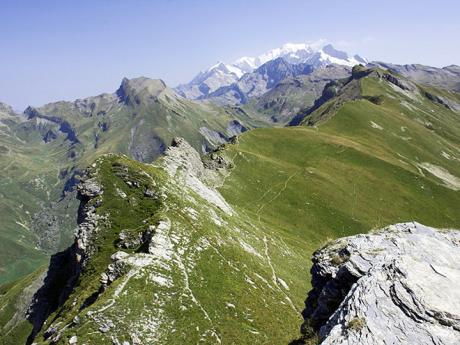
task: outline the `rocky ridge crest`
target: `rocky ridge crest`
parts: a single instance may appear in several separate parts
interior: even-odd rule
[[[34,324],[34,330],[29,338],[31,342],[39,333],[43,333],[44,339],[53,343],[62,341],[66,329],[80,323],[80,313],[68,324],[56,321],[46,325],[47,318],[66,303],[78,287],[89,262],[101,255],[98,248],[101,244],[100,238],[107,236],[107,231],[115,231],[106,225],[111,223],[110,214],[99,214],[98,209],[106,202],[104,186],[100,181],[101,167],[106,159],[118,157],[110,154],[99,159],[85,171],[77,187],[78,197],[81,202],[78,215],[79,226],[76,230],[74,243],[66,250],[52,256],[47,274],[42,287],[35,294],[28,312],[28,319]],[[172,285],[172,278],[168,277],[173,265],[171,261],[178,254],[174,254],[170,236],[171,230],[171,220],[164,214],[155,223],[150,224],[144,219],[140,232],[136,233],[131,230],[120,230],[116,246],[119,249],[110,256],[109,263],[100,274],[99,285],[92,295],[81,304],[73,302],[72,306],[82,311],[93,305],[116,280],[122,281],[121,287],[111,292],[113,300],[117,299],[123,288],[131,277],[142,275],[147,271],[152,271],[153,283],[162,286]],[[227,216],[231,216],[234,212],[215,187],[230,164],[216,152],[209,158],[206,167],[197,151],[182,138],[174,138],[171,147],[166,150],[165,156],[157,162],[156,167],[168,174],[171,183],[183,190],[190,190]],[[144,172],[140,174],[150,180],[148,189],[133,175],[131,169],[117,163],[115,167],[117,176],[122,179],[129,189],[142,191],[144,197],[153,200],[161,200],[167,210],[165,199],[171,197],[172,185],[161,186]],[[89,310],[86,316],[98,326],[101,333],[110,333],[116,322],[110,318],[95,314]],[[132,336],[133,344],[140,344],[136,339],[142,334],[133,330]],[[129,197],[121,189],[117,189],[118,197],[125,200]],[[193,218],[199,214],[191,210]],[[214,210],[213,217],[220,219]],[[161,274],[155,270],[164,270]]]

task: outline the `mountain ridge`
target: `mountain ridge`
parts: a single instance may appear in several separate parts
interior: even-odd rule
[[[67,211],[78,206],[72,197],[76,181],[83,168],[90,164],[98,155],[110,152],[124,153],[140,161],[150,162],[162,154],[173,137],[180,133],[199,151],[209,150],[229,140],[233,136],[253,127],[257,123],[245,115],[232,110],[184,99],[166,86],[163,81],[143,77],[129,80],[124,78],[117,91],[73,101],[64,101],[49,103],[40,107],[29,107],[21,114],[13,113],[10,107],[2,106],[0,133],[0,164],[3,174],[0,180],[3,198],[0,204],[0,211],[4,224],[4,230],[0,233],[4,246],[0,255],[0,270],[10,266],[1,279],[7,281],[30,271],[30,265],[37,267],[37,260],[43,262],[44,254],[42,250],[51,251],[65,248],[71,239],[73,229],[76,225],[76,219]]]
[[[247,131],[202,157],[185,141],[176,139],[163,157],[152,164],[144,164],[117,153],[98,157],[84,175],[80,190],[83,211],[89,211],[86,217],[80,217],[80,226],[71,248],[78,249],[73,262],[85,264],[69,296],[60,302],[44,303],[57,307],[41,318],[42,329],[34,331],[35,343],[111,343],[115,342],[181,344],[185,342],[223,343],[237,340],[242,344],[287,343],[299,337],[298,329],[302,322],[301,313],[309,286],[310,254],[332,239],[365,232],[391,224],[412,220],[439,228],[458,228],[460,223],[457,207],[460,201],[459,133],[458,112],[438,102],[435,96],[449,97],[454,102],[456,96],[442,90],[426,88],[390,71],[355,67],[352,76],[329,84],[330,97],[305,117],[304,126],[277,128],[260,128]],[[0,324],[9,343],[19,331],[28,336],[33,329],[35,313],[22,324]],[[20,286],[0,296],[0,303],[13,314],[12,306],[20,297]],[[45,284],[43,291],[57,299],[54,289]],[[48,274],[62,276],[52,266]]]
[[[206,98],[209,93],[215,92],[219,88],[228,86],[239,81],[246,73],[250,73],[268,62],[281,58],[290,64],[308,64],[316,68],[324,67],[330,64],[341,64],[351,67],[354,65],[368,62],[358,55],[349,58],[347,53],[337,50],[330,44],[325,44],[322,42],[308,44],[296,44],[288,43],[279,48],[273,49],[257,57],[243,57],[230,64],[219,63],[205,71],[199,73],[192,81],[187,84],[182,84],[175,88],[183,96],[194,99],[199,98]]]

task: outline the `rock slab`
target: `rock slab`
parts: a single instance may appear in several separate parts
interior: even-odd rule
[[[439,230],[413,222],[393,225],[369,234],[354,236],[340,239],[313,254],[312,289],[307,299],[302,331],[305,335],[313,330],[318,333],[322,345],[355,344],[377,345],[384,344],[439,344],[452,345],[460,343],[460,231],[452,230]]]

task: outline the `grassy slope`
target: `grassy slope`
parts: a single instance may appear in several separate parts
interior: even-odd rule
[[[414,220],[436,227],[460,227],[460,192],[444,186],[445,182],[419,166],[425,162],[444,168],[452,175],[460,177],[459,125],[455,113],[421,96],[405,95],[384,81],[370,77],[360,80],[361,93],[365,96],[383,96],[383,102],[378,105],[364,99],[347,102],[336,110],[335,116],[317,127],[257,129],[240,136],[237,144],[226,146],[222,154],[233,161],[234,167],[219,190],[237,212],[237,216],[229,216],[211,206],[192,192],[186,192],[156,168],[120,158],[105,159],[102,164],[100,178],[107,190],[100,213],[108,212],[114,219],[112,226],[104,227],[100,253],[65,306],[57,320],[68,324],[76,314],[78,306],[97,289],[99,276],[109,262],[109,255],[116,251],[113,242],[121,228],[140,229],[146,225],[142,221],[154,214],[149,223],[168,216],[172,223],[170,237],[178,239],[174,246],[175,256],[170,270],[165,271],[151,264],[123,285],[124,277],[117,281],[92,305],[80,313],[82,323],[66,329],[62,342],[74,335],[91,343],[111,343],[110,336],[115,335],[119,341],[130,340],[130,329],[143,329],[142,338],[167,344],[195,343],[201,339],[203,343],[216,343],[216,333],[224,344],[283,344],[297,336],[300,312],[309,287],[310,254],[329,239],[354,234],[392,223]],[[127,165],[135,178],[149,183],[142,171],[147,172],[168,196],[160,204],[144,205],[142,193],[127,186],[114,174],[117,164]],[[95,312],[103,320],[116,320],[116,328],[107,334],[98,332],[99,324],[88,311]],[[171,287],[159,286],[151,281],[152,274],[165,276],[173,282]],[[129,195],[124,202],[115,193],[115,185]],[[150,329],[142,320],[149,320],[160,325],[156,330]],[[192,207],[198,215],[196,220],[189,212]],[[184,277],[184,271],[188,274],[188,291]],[[113,298],[116,306],[106,308]],[[116,295],[117,287],[122,287],[123,293]],[[78,302],[76,307],[70,306],[75,297]],[[294,308],[290,307],[286,296],[292,301]],[[217,214],[217,224],[210,208]],[[192,291],[198,304],[189,296]],[[210,318],[204,317],[203,308]]]
[[[325,238],[343,236],[401,221],[417,220],[423,223],[441,227],[460,226],[460,216],[457,209],[460,204],[460,194],[443,186],[433,178],[428,178],[406,168],[394,157],[393,162],[375,157],[373,150],[355,142],[333,135],[324,133],[327,129],[293,128],[289,129],[270,129],[256,130],[240,138],[238,149],[228,148],[236,151],[236,168],[221,191],[231,203],[243,209],[254,218],[260,217],[295,242],[303,238],[309,245],[310,250],[318,247]]]
[[[12,281],[36,269],[40,264],[44,264],[47,260],[46,255],[35,248],[36,239],[30,230],[32,220],[31,216],[52,199],[57,199],[59,191],[52,192],[52,186],[59,182],[58,178],[60,163],[65,157],[65,152],[61,152],[57,144],[54,150],[39,144],[37,138],[31,138],[26,144],[20,131],[15,130],[21,125],[18,123],[11,123],[10,128],[6,129],[0,133],[0,144],[9,150],[0,155],[0,168],[2,175],[0,182],[0,192],[2,196],[0,200],[0,213],[2,228],[0,232],[0,284],[7,281]]]
[[[174,181],[167,178],[161,169],[131,161],[122,157],[112,157],[99,161],[97,166],[99,182],[104,186],[104,192],[98,214],[109,214],[110,223],[103,225],[97,243],[98,251],[73,293],[63,307],[48,319],[67,324],[79,313],[81,321],[65,330],[62,339],[63,344],[73,335],[91,344],[111,344],[113,335],[120,341],[130,341],[130,335],[135,329],[144,343],[178,344],[199,342],[213,344],[220,338],[224,344],[232,343],[247,344],[257,343],[272,344],[274,339],[285,343],[296,333],[300,319],[300,313],[304,290],[296,287],[286,291],[274,281],[268,260],[284,257],[283,262],[288,263],[290,268],[296,268],[296,272],[278,272],[288,285],[293,280],[302,281],[307,273],[306,268],[301,266],[301,253],[292,252],[290,248],[276,232],[270,233],[263,230],[263,224],[252,223],[253,219],[242,214],[230,216],[206,202],[193,192],[181,187]],[[133,232],[140,232],[166,218],[172,223],[168,236],[174,243],[172,259],[163,262],[157,258],[150,262],[147,255],[124,249],[134,258],[147,260],[142,269],[137,271],[128,279],[129,273],[112,284],[93,304],[79,312],[81,304],[99,288],[99,277],[110,262],[110,256],[118,250],[115,245],[120,229],[128,229]],[[116,173],[122,167],[129,167],[129,181],[140,180],[141,188],[130,188]],[[165,197],[160,200],[151,200],[143,195],[144,187],[153,188]],[[111,319],[117,326],[104,335],[98,331],[101,323]],[[167,286],[155,282],[156,275],[166,279],[172,283]],[[117,188],[128,194],[124,200],[119,197]],[[299,302],[294,308],[288,301],[287,296]],[[119,287],[123,293],[116,292]],[[35,340],[40,342],[41,335]]]
[[[170,89],[165,89],[155,100],[144,94],[139,95],[141,101],[136,105],[124,105],[106,95],[91,98],[95,105],[91,114],[83,114],[71,102],[60,102],[47,105],[38,110],[40,114],[57,116],[69,122],[76,133],[80,143],[72,145],[63,134],[46,145],[41,138],[51,128],[58,134],[57,127],[49,124],[41,124],[36,120],[11,122],[10,127],[0,127],[0,146],[7,149],[0,151],[0,170],[2,174],[0,181],[0,216],[2,227],[0,231],[0,284],[15,280],[31,272],[47,261],[47,254],[36,248],[37,235],[31,229],[33,221],[32,216],[37,212],[59,200],[65,183],[69,176],[59,177],[60,169],[84,168],[102,154],[112,152],[130,154],[130,147],[143,144],[149,153],[145,157],[147,161],[156,157],[161,153],[151,149],[160,143],[152,138],[157,137],[167,146],[175,135],[184,137],[198,150],[207,142],[198,131],[200,127],[205,127],[218,131],[225,132],[229,121],[236,118],[248,125],[253,122],[248,118],[210,104],[203,104],[176,97]],[[47,249],[52,252],[69,246],[75,224],[76,205],[66,200],[47,212],[51,215],[53,211],[61,219],[59,224],[60,232],[52,235],[41,232],[38,236],[56,236],[54,247]],[[100,128],[101,123],[106,123],[110,130],[103,132]],[[77,156],[73,159],[69,158],[69,152],[76,152]],[[95,140],[96,133],[99,137],[97,148]],[[104,111],[106,115],[97,115]]]
[[[324,86],[332,80],[348,77],[351,72],[349,68],[341,66],[331,65],[323,69],[318,69],[309,75],[303,75],[293,78],[289,78],[282,81],[272,89],[260,96],[249,101],[249,103],[241,106],[247,111],[257,118],[265,117],[265,120],[274,122],[280,125],[285,125],[291,121],[293,117],[301,111],[309,108],[313,105],[315,100],[321,96]]]
[[[39,283],[41,282],[40,277],[46,268],[41,266],[41,268],[17,281],[8,284],[0,285],[0,328],[2,332],[0,336],[0,345],[7,345],[25,344],[28,336],[32,330],[32,326],[24,317],[26,311],[31,298],[34,292],[40,287]]]

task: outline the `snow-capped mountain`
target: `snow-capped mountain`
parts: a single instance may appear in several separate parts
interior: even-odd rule
[[[287,43],[280,48],[276,48],[269,51],[259,56],[255,57],[243,57],[235,61],[233,65],[239,68],[245,72],[251,72],[262,65],[269,61],[282,57],[288,62],[294,64],[302,62],[310,56],[317,50],[316,45],[309,44],[303,43],[299,44]]]
[[[211,93],[223,86],[231,84],[238,81],[244,74],[243,70],[233,65],[219,62],[207,70],[199,73],[190,83],[179,85],[176,89],[179,93],[187,98],[194,99],[198,99]]]
[[[302,62],[310,64],[317,68],[333,64],[341,65],[351,67],[358,64],[368,64],[367,60],[363,58],[358,55],[354,55],[353,57],[349,57],[347,53],[342,51],[336,50],[330,43],[321,49],[315,52],[308,57]]]
[[[366,64],[367,60],[357,55],[351,57],[345,52],[337,50],[330,44],[324,45],[323,41],[312,43],[302,43],[298,44],[290,43],[284,44],[282,47],[273,49],[256,57],[242,57],[230,64],[220,62],[205,71],[200,72],[192,81],[187,84],[179,85],[176,89],[179,93],[188,98],[194,99],[203,98],[221,88],[237,82],[246,74],[254,71],[268,62],[281,58],[290,64],[299,64],[301,63],[310,65],[314,68],[324,67],[328,65],[334,64],[352,67],[357,64]]]

